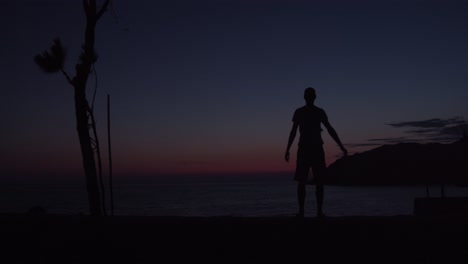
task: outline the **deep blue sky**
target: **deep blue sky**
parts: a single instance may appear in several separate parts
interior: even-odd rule
[[[101,140],[105,141],[105,107],[107,94],[111,94],[115,171],[123,173],[148,173],[223,171],[281,171],[294,170],[294,162],[286,165],[283,158],[294,110],[304,104],[302,97],[304,88],[311,86],[316,88],[318,96],[316,104],[326,110],[332,124],[351,152],[366,150],[361,146],[425,139],[430,131],[431,139],[442,142],[449,135],[453,140],[461,117],[468,117],[468,1],[240,1],[217,0],[177,1],[133,1],[113,0],[113,5],[98,24],[96,35],[98,86],[96,109]],[[81,1],[14,1],[0,0],[2,96],[1,112],[4,117],[0,145],[1,175],[12,175],[54,173],[81,173],[81,162],[75,125],[72,88],[60,74],[46,75],[33,63],[33,56],[49,48],[54,37],[60,37],[67,50],[66,71],[73,76],[83,38],[85,21]],[[336,159],[339,149],[324,130],[324,137],[328,164]],[[94,76],[89,80],[88,93],[90,99],[94,86]]]

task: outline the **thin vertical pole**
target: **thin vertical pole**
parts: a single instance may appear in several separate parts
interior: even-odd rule
[[[97,133],[96,124],[94,116],[93,109],[90,109],[89,114],[89,115],[91,119],[91,126],[93,131],[94,137],[94,139],[91,138],[91,142],[93,142],[95,146],[96,153],[98,164],[98,172],[99,184],[101,191],[101,202],[102,212],[105,217],[107,215],[106,211],[105,200],[105,190],[102,173],[102,165],[100,147],[99,141]]]
[[[115,215],[114,214],[114,209],[113,190],[113,184],[112,169],[112,165],[111,146],[111,142],[110,115],[110,96],[108,93],[107,98],[107,118],[108,138],[108,147],[109,167],[109,176],[110,194],[111,212],[111,216]]]

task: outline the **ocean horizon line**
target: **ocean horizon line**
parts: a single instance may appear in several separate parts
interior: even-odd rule
[[[161,180],[174,178],[182,179],[220,178],[237,178],[260,177],[293,177],[295,171],[260,171],[258,172],[208,172],[166,173],[117,173],[113,175],[113,179],[126,181],[134,179],[137,180]],[[85,180],[85,174],[65,173],[37,173],[39,174],[3,175],[0,179],[0,183],[4,184],[23,183],[32,183],[53,181],[62,182],[72,182]],[[104,173],[103,177],[107,179],[109,175]]]

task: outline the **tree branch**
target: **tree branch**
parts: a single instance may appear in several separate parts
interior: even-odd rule
[[[103,12],[107,11],[107,8],[110,2],[110,0],[106,0],[106,1],[103,5],[99,11],[96,16],[96,21],[100,19],[100,17],[105,13]]]
[[[69,83],[73,86],[73,81],[72,80],[66,72],[62,69],[61,70],[61,71],[66,78]]]

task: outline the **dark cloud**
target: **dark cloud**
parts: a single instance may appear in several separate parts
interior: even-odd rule
[[[433,142],[444,143],[451,143],[458,140],[468,133],[468,123],[461,117],[453,117],[444,119],[436,118],[418,121],[399,122],[386,124],[394,128],[409,129],[404,132],[406,136],[399,137],[377,138],[368,139],[367,142],[346,145],[352,148],[380,146],[387,144],[410,143],[429,143]]]
[[[397,128],[417,128],[405,131],[404,132],[409,135],[403,139],[408,142],[420,142],[424,143],[433,142],[437,142],[446,143],[455,141],[461,138],[468,130],[466,121],[461,117],[453,117],[445,119],[436,118],[419,121],[402,122],[387,124],[388,125]],[[388,143],[393,143],[396,139],[384,139],[381,141]],[[368,140],[372,142],[376,140]]]
[[[373,142],[387,142],[391,141],[395,142],[405,140],[408,138],[404,137],[397,137],[395,138],[382,138],[368,139],[368,141]]]
[[[446,119],[435,118],[426,120],[418,121],[400,122],[387,124],[387,125],[398,128],[405,127],[427,128],[442,128],[447,126],[465,124],[465,121],[460,117],[455,117]]]
[[[421,134],[438,133],[440,130],[440,128],[433,128],[429,129],[421,129],[411,130],[405,131],[405,133],[412,134]]]
[[[409,143],[423,143],[427,141],[427,140],[422,138],[408,137],[399,137],[395,138],[391,138],[373,139],[369,139],[369,141],[380,142],[380,145],[387,144]]]
[[[345,144],[347,148],[348,147],[352,148],[361,147],[370,147],[379,146],[383,144],[375,143],[357,143],[355,144]]]
[[[449,127],[445,127],[440,130],[440,134],[445,135],[460,136],[466,134],[468,131],[468,124],[464,123],[459,125]]]

